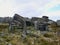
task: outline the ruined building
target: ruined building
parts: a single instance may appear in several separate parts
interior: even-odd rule
[[[18,27],[22,27],[23,30],[27,30],[28,25],[29,26],[33,26],[35,30],[46,31],[50,30],[48,26],[53,23],[55,22],[51,20],[46,16],[41,17],[43,18],[36,17],[32,17],[31,19],[24,17],[21,16],[17,14],[15,14],[11,23],[10,23],[12,28],[13,25],[17,25],[16,26],[18,25]]]
[[[34,27],[35,30],[45,31],[52,30],[52,28],[50,27],[58,25],[60,24],[60,21],[55,22],[55,21],[48,19],[50,18],[46,16],[42,16],[42,18],[38,17],[26,18],[28,17],[23,17],[17,14],[16,14],[12,17],[3,17],[5,18],[0,17],[0,23],[4,23],[2,22],[7,23],[9,23],[9,30],[13,30],[13,27],[17,26],[16,27],[16,28],[24,30],[27,30],[27,27],[31,26]],[[51,26],[51,25],[52,25],[53,26]]]

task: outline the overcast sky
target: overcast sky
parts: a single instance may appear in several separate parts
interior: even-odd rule
[[[22,16],[27,17],[38,17],[45,16],[49,16],[49,18],[53,20],[57,20],[60,19],[60,0],[0,0],[0,17],[5,17],[10,16],[11,17],[16,13]]]

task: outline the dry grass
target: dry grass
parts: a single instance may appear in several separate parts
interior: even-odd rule
[[[26,38],[24,38],[20,35],[22,35],[22,32],[17,32],[19,31],[16,32],[15,30],[15,33],[11,33],[11,31],[9,34],[7,27],[5,31],[3,27],[2,31],[0,27],[1,32],[0,30],[0,45],[58,45],[58,43],[60,43],[59,38],[55,36],[52,32],[47,32],[46,34],[42,35],[41,33],[39,37],[36,37],[32,35],[33,36],[27,35],[26,34]],[[34,30],[33,28],[32,30]],[[35,30],[34,32],[36,32]],[[33,33],[32,32],[32,34],[33,34]],[[60,44],[59,44],[59,45],[60,45]]]

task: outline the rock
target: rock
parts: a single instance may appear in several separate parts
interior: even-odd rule
[[[22,34],[21,36],[23,40],[24,39],[26,38],[26,34]]]

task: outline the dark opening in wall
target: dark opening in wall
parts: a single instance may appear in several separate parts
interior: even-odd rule
[[[39,25],[39,30],[42,31],[46,31],[47,29],[46,30],[47,26],[43,24],[44,25]]]
[[[31,22],[27,21],[26,20],[26,25],[29,26],[31,26]]]

